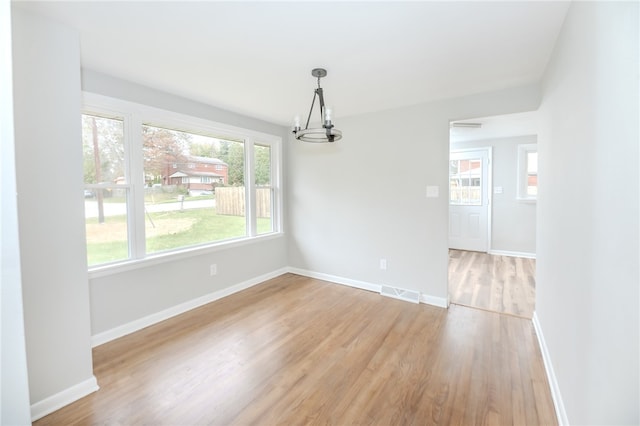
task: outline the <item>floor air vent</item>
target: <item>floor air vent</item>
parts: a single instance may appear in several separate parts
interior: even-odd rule
[[[420,293],[416,291],[409,290],[388,286],[382,284],[380,292],[381,295],[398,299],[414,303],[419,303],[420,299]]]

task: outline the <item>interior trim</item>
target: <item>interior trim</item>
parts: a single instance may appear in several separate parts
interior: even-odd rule
[[[539,320],[536,312],[534,312],[532,320],[537,338],[540,348],[549,384],[559,426],[569,426],[569,422],[561,395],[559,386],[552,364],[546,343],[544,338]]]
[[[92,375],[90,378],[53,395],[31,405],[31,418],[33,422],[55,411],[80,399],[98,390],[99,388],[96,377]]]

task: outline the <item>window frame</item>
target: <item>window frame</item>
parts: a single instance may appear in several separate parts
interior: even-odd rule
[[[518,145],[517,160],[517,194],[516,198],[518,201],[529,202],[537,202],[537,195],[528,195],[528,153],[538,153],[537,143],[532,144],[522,144]]]
[[[282,180],[282,137],[275,135],[229,125],[197,117],[93,93],[83,91],[83,103],[81,113],[123,120],[125,160],[125,179],[127,183],[118,187],[127,189],[128,194],[127,207],[127,230],[129,250],[129,259],[89,266],[90,277],[96,277],[144,266],[150,263],[164,262],[189,256],[200,255],[209,251],[216,251],[250,243],[259,240],[281,237],[283,233],[282,214],[283,209]],[[146,244],[144,210],[144,170],[142,132],[142,125],[148,125],[218,138],[241,141],[244,143],[245,167],[245,197],[246,209],[245,223],[246,235],[238,238],[182,247],[157,253],[146,253]],[[255,204],[255,191],[256,191],[253,154],[253,144],[268,145],[272,148],[271,169],[271,180],[273,188],[272,231],[268,233],[258,234]]]

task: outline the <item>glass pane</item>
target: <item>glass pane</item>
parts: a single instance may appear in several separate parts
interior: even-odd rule
[[[257,233],[260,234],[268,233],[273,231],[272,214],[273,189],[271,185],[271,147],[269,146],[256,144],[254,147],[255,165],[256,204],[257,228]]]
[[[538,158],[537,152],[533,151],[529,151],[527,154],[527,196],[537,196],[537,180]]]
[[[125,177],[124,146],[124,126],[122,120],[106,118],[82,114],[84,180],[85,184],[126,184]]]
[[[127,228],[127,208],[128,188],[104,189],[85,190],[85,214],[87,249],[88,266],[92,266],[100,264],[129,259],[129,254]]]
[[[145,125],[143,129],[143,148],[145,183],[145,227],[147,252],[151,253],[246,236],[244,181],[244,143]]]
[[[463,160],[450,160],[450,204],[457,205],[482,205],[482,159],[465,159]]]
[[[117,187],[126,183],[126,176],[124,166],[124,126],[121,120],[82,114],[84,179],[85,219],[88,265],[92,266],[105,263],[129,259],[129,249],[127,227],[127,202],[129,193],[127,187]]]
[[[527,170],[529,174],[537,174],[538,164],[538,158],[537,160],[538,155],[537,152],[534,152],[530,151],[528,152],[527,153]]]

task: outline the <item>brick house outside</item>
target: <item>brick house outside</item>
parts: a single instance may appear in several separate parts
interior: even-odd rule
[[[220,159],[207,157],[193,156],[188,156],[185,163],[171,163],[167,179],[167,185],[174,185],[178,188],[186,189],[190,195],[202,195],[214,191],[216,186],[228,184],[228,165]]]

